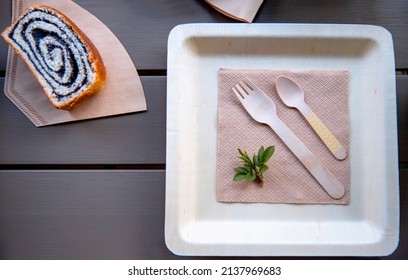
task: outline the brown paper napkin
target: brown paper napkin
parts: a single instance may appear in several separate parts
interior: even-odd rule
[[[349,125],[348,98],[349,76],[347,71],[335,70],[286,71],[263,69],[246,70],[242,69],[219,69],[218,122],[217,188],[217,201],[222,202],[255,202],[288,203],[333,204],[348,204],[350,199],[350,167],[349,156],[343,161],[336,160],[301,114],[297,110],[285,106],[278,96],[275,85],[276,77],[284,75],[293,79],[302,87],[305,93],[305,100],[316,114],[327,126],[349,152]],[[331,198],[278,137],[268,126],[257,123],[252,118],[245,110],[233,93],[231,88],[245,77],[249,78],[270,96],[274,101],[277,107],[277,114],[284,122],[346,187],[346,193],[344,197],[338,200]],[[270,169],[264,173],[265,183],[261,188],[258,184],[245,181],[236,182],[232,180],[235,173],[234,168],[240,164],[238,157],[237,147],[245,150],[252,156],[262,145],[266,146],[275,145],[275,153],[268,164]]]
[[[109,116],[147,110],[143,88],[135,66],[123,46],[117,38],[101,21],[73,2],[68,0],[13,0],[13,20],[17,18],[25,9],[34,4],[39,3],[51,6],[59,10],[73,20],[78,27],[87,35],[97,48],[101,55],[107,70],[107,78],[106,83],[102,91],[92,97],[71,111],[59,110],[53,107],[40,86],[28,69],[24,62],[10,49],[5,82],[5,92],[9,99],[37,126],[43,126],[66,122]]]
[[[211,6],[217,10],[225,15],[240,21],[248,22],[248,23],[252,22],[257,12],[263,1],[264,0],[206,0]]]

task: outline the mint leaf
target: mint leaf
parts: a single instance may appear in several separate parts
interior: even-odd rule
[[[264,165],[262,165],[259,170],[261,173],[262,173],[269,169],[268,166]]]
[[[248,173],[246,177],[247,180],[250,181],[254,181],[257,177],[254,173]]]
[[[263,154],[262,161],[264,163],[268,162],[269,160],[272,156],[274,154],[275,148],[274,146],[271,146],[266,149],[265,150]]]
[[[238,173],[234,176],[233,180],[236,181],[240,181],[246,178],[247,176],[247,175],[242,173]]]
[[[238,149],[239,154],[239,158],[242,164],[235,168],[236,173],[233,179],[235,181],[240,181],[244,179],[249,181],[253,181],[257,179],[262,185],[263,181],[263,173],[269,169],[269,168],[265,163],[270,160],[275,151],[275,147],[271,146],[265,149],[262,145],[257,154],[254,154],[251,158],[246,151],[244,151],[239,148]]]
[[[262,145],[258,152],[258,158],[261,162],[263,159],[264,148]]]

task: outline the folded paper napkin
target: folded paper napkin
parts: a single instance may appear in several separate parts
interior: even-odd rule
[[[332,204],[348,204],[350,199],[350,165],[349,156],[343,161],[337,160],[330,152],[301,114],[295,109],[285,106],[277,94],[275,82],[278,76],[283,75],[293,79],[304,89],[306,102],[349,152],[349,122],[348,99],[349,76],[347,71],[336,70],[287,71],[263,69],[219,69],[218,100],[218,143],[217,166],[217,201],[222,202],[254,202],[287,203]],[[298,137],[346,187],[346,193],[343,198],[338,200],[331,198],[269,126],[258,123],[247,113],[232,91],[232,87],[245,77],[250,79],[272,98],[276,105],[278,115],[282,120]],[[262,146],[275,145],[275,153],[268,163],[269,169],[264,174],[265,184],[261,186],[255,182],[242,181],[238,182],[232,181],[235,174],[234,168],[240,165],[237,148],[245,149],[251,157]]]
[[[240,21],[251,23],[252,22],[257,12],[263,1],[264,0],[206,0],[211,6],[217,10],[225,15]]]
[[[55,8],[70,18],[91,40],[97,48],[103,59],[107,72],[107,80],[102,90],[76,108],[70,111],[59,110],[53,107],[39,84],[24,63],[13,50],[9,52],[5,83],[5,94],[37,127],[61,123],[142,111],[146,110],[146,103],[143,88],[135,66],[123,46],[117,38],[102,22],[85,10],[70,0],[13,0],[13,21],[32,4],[44,4]]]

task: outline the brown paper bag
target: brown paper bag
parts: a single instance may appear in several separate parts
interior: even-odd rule
[[[240,21],[251,23],[256,15],[260,6],[263,2],[263,0],[206,0],[213,8],[227,16]]]

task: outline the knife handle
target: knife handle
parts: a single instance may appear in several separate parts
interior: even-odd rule
[[[278,117],[272,119],[268,124],[275,132],[305,167],[313,176],[331,197],[335,199],[339,199],[344,196],[345,192],[344,186],[319,160],[305,145]]]

